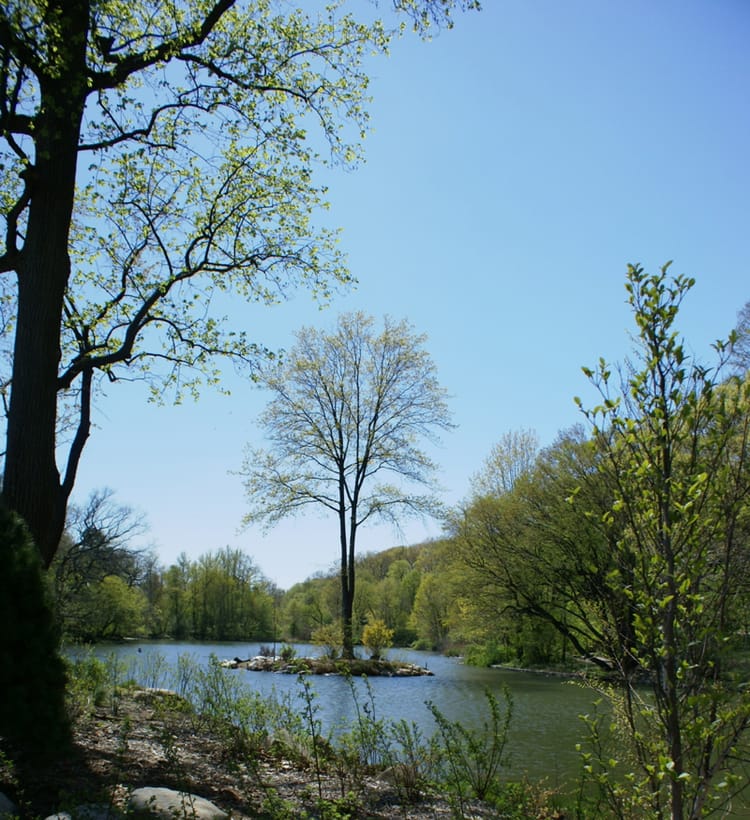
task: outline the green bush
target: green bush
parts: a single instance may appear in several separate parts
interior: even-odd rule
[[[290,662],[294,660],[297,656],[297,650],[292,646],[288,644],[284,644],[281,648],[279,654],[281,659],[286,662]]]
[[[90,652],[68,662],[67,705],[68,713],[73,721],[84,719],[93,713],[94,707],[103,705],[106,697],[107,669],[105,663]]]
[[[487,667],[496,664],[510,663],[518,660],[513,649],[504,644],[501,644],[493,640],[489,640],[483,644],[469,647],[466,652],[466,663],[474,666]]]
[[[383,651],[393,645],[394,630],[388,628],[384,621],[377,619],[373,619],[364,628],[362,635],[362,642],[369,652],[372,660],[380,660]]]
[[[322,648],[323,652],[323,657],[333,660],[337,659],[341,654],[343,646],[343,631],[340,623],[332,623],[321,626],[314,630],[311,636],[312,642]]]
[[[492,802],[502,795],[502,785],[499,779],[499,770],[508,763],[505,751],[513,709],[513,701],[509,688],[503,687],[503,705],[489,689],[485,690],[489,715],[480,729],[468,728],[459,721],[449,721],[431,700],[427,704],[437,724],[442,760],[442,779],[454,809],[463,817],[466,801],[472,799]]]

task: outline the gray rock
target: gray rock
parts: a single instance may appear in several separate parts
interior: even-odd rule
[[[107,805],[83,805],[77,807],[70,812],[62,812],[49,816],[44,820],[111,820],[122,817],[121,813],[116,810],[112,807]]]
[[[6,818],[19,817],[19,809],[6,795],[0,792],[0,820],[6,820]]]
[[[170,789],[164,788],[139,788],[132,792],[129,801],[129,810],[133,812],[136,817],[156,817],[165,820],[225,820],[229,815],[204,798]]]

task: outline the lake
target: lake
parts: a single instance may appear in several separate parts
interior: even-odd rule
[[[427,735],[434,731],[434,720],[425,702],[430,701],[450,720],[458,720],[468,726],[481,726],[487,714],[486,689],[501,698],[504,685],[511,691],[514,705],[508,748],[510,755],[509,779],[520,777],[525,773],[534,778],[546,778],[551,786],[574,780],[580,767],[575,747],[586,731],[578,715],[591,711],[596,695],[591,690],[562,678],[530,673],[466,666],[459,659],[444,657],[439,654],[392,648],[387,657],[421,665],[431,670],[435,675],[406,678],[372,677],[369,681],[374,695],[377,718],[414,721]],[[142,683],[155,666],[154,660],[162,657],[172,666],[180,655],[188,655],[200,663],[208,663],[212,654],[220,659],[247,658],[259,654],[260,645],[255,643],[135,642],[96,646],[94,652],[103,658],[111,653],[123,660],[132,662],[135,677]],[[324,730],[350,724],[356,715],[348,682],[339,676],[310,676]],[[298,694],[300,687],[295,675],[227,669],[227,674],[239,676],[248,687],[263,694]],[[299,656],[319,654],[319,648],[294,644]],[[148,681],[152,685],[169,686],[167,675],[160,681]],[[357,685],[364,692],[364,684],[358,680]]]

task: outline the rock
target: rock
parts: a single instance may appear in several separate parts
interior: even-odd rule
[[[393,674],[398,677],[432,676],[434,673],[430,670],[414,664],[405,664],[396,668]]]
[[[165,820],[180,820],[180,818],[190,818],[190,820],[223,820],[230,816],[205,798],[166,788],[140,788],[133,791],[129,799],[128,805],[129,813],[133,813],[137,817],[156,817]]]
[[[167,688],[145,687],[134,691],[134,698],[149,701],[166,700],[186,702],[185,698],[180,695],[175,691]]]
[[[6,818],[19,817],[19,809],[6,795],[0,792],[0,820],[6,820]]]
[[[283,665],[280,666],[274,658],[263,656],[256,656],[245,661],[241,661],[241,665],[249,671],[284,671]]]

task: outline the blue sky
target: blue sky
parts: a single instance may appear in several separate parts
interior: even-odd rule
[[[727,334],[750,293],[750,8],[748,0],[645,0],[623,3],[594,0],[486,0],[483,12],[457,15],[455,28],[426,43],[410,35],[395,44],[390,58],[371,62],[372,130],[366,141],[366,163],[356,171],[329,173],[331,223],[343,228],[342,245],[360,285],[321,312],[304,292],[277,308],[246,307],[240,314],[247,330],[273,348],[289,347],[300,325],[332,327],[339,312],[353,310],[408,319],[427,339],[458,426],[434,452],[447,504],[459,503],[493,444],[507,431],[533,428],[544,446],[580,418],[572,397],[589,395],[581,368],[602,357],[619,362],[629,353],[632,321],[624,297],[626,263],[638,262],[651,271],[673,258],[673,270],[697,279],[677,322],[693,353],[710,362],[710,342]],[[82,502],[92,488],[112,487],[118,501],[143,513],[150,523],[149,539],[166,565],[184,551],[192,558],[228,545],[250,553],[264,573],[284,589],[337,561],[336,523],[313,512],[288,521],[266,535],[257,529],[238,531],[245,506],[239,470],[244,444],[263,445],[256,420],[269,398],[250,384],[228,378],[230,398],[206,392],[199,402],[172,407],[149,406],[139,384],[116,384],[97,405],[95,429],[83,458],[75,499]],[[440,523],[412,521],[398,534],[388,527],[371,527],[360,533],[361,552],[440,535]]]

